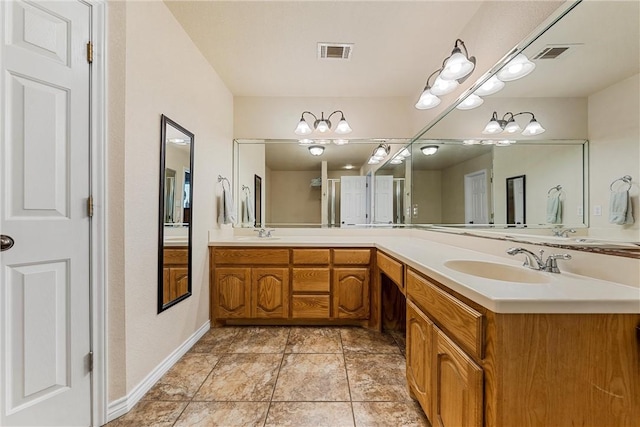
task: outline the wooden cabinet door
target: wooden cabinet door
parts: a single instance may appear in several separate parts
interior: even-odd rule
[[[168,267],[164,267],[163,270],[163,304],[166,304],[171,301],[170,288],[171,290],[170,279],[170,270]]]
[[[433,425],[443,427],[483,427],[483,370],[441,331],[437,327],[433,326],[436,351],[436,356],[434,372]]]
[[[287,318],[289,313],[289,268],[256,268],[252,269],[252,292],[251,317],[256,318]]]
[[[215,269],[214,278],[213,300],[214,308],[214,316],[219,319],[238,318],[246,318],[250,317],[251,286],[251,268],[231,268],[221,267]]]
[[[370,312],[370,291],[369,268],[334,268],[333,273],[333,317],[343,319],[368,319]]]
[[[170,301],[175,299],[188,293],[188,267],[170,267]]]
[[[415,397],[419,402],[429,420],[433,420],[432,387],[434,351],[433,340],[433,324],[412,302],[407,301],[406,331],[407,347],[406,355],[407,365],[406,371],[407,379],[410,389]]]

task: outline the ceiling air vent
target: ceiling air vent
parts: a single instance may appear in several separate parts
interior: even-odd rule
[[[354,45],[349,43],[318,43],[318,59],[343,60],[350,60],[352,51]]]
[[[578,44],[576,45],[548,45],[543,48],[539,53],[533,56],[532,60],[547,59],[555,59],[566,52],[570,49],[574,49],[577,47],[582,46]]]

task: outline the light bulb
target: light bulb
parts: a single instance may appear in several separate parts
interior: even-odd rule
[[[533,118],[528,125],[527,125],[522,133],[522,135],[527,136],[532,136],[540,134],[546,131],[545,130],[534,118]]]
[[[469,74],[475,68],[475,64],[472,62],[456,48],[451,56],[447,60],[443,69],[439,77],[446,80],[457,80],[462,78]]]
[[[312,133],[312,129],[304,119],[301,119],[298,124],[294,132],[299,135],[307,135],[311,133]]]
[[[486,126],[484,130],[481,132],[484,134],[496,134],[501,133],[503,129],[500,125],[497,120],[491,120]]]
[[[461,103],[456,106],[457,109],[462,110],[469,110],[475,108],[479,106],[484,102],[483,98],[480,97],[474,94],[471,94],[465,98]]]
[[[498,79],[497,75],[493,75],[493,76],[479,87],[474,93],[480,96],[486,96],[494,94],[501,90],[505,85],[505,83],[499,79]]]
[[[440,104],[441,99],[431,93],[431,90],[428,88],[424,90],[415,106],[415,108],[422,110],[433,108]]]
[[[340,134],[347,134],[353,131],[352,130],[352,129],[344,118],[342,118],[339,122],[335,130],[335,133]]]
[[[525,76],[532,72],[535,68],[536,64],[528,60],[528,59],[524,54],[520,53],[515,57],[508,63],[497,73],[497,77],[503,82],[516,80]]]
[[[431,93],[438,96],[445,95],[451,92],[457,88],[459,84],[456,80],[448,80],[442,79],[439,75],[434,82],[431,89]]]

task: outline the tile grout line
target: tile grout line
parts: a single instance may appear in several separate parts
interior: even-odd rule
[[[291,334],[291,327],[287,328],[288,332],[284,347],[282,353],[282,357],[279,365],[278,370],[269,401],[269,405],[268,405],[264,420],[263,427],[266,427],[267,422],[269,413],[271,409],[273,401],[273,398],[281,370],[284,359],[287,353],[286,352],[287,345]]]
[[[352,412],[352,416],[353,426],[356,427],[355,412],[353,406],[353,401],[351,392],[351,388],[347,366],[343,341],[342,336],[342,330],[339,330],[338,335],[340,339],[340,345],[342,350],[342,354],[344,365],[345,373],[347,384],[349,395],[349,403]]]

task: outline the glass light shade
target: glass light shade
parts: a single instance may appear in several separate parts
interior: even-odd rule
[[[324,133],[330,130],[330,126],[327,120],[319,120],[317,123],[316,128],[319,132]]]
[[[378,146],[375,150],[374,153],[374,157],[379,157],[383,158],[387,156],[388,152],[386,148],[382,146]]]
[[[474,140],[464,140],[463,143],[463,145],[475,145],[480,144],[480,141]]]
[[[384,159],[384,156],[373,155],[372,158],[376,160],[380,161]]]
[[[390,161],[390,163],[395,165],[400,164],[402,163],[404,159],[401,157],[396,157]]]
[[[379,164],[380,162],[381,161],[377,159],[373,157],[369,159],[368,164]]]
[[[546,131],[545,130],[535,119],[532,119],[528,125],[527,125],[522,133],[522,135],[527,136],[531,136],[540,134]]]
[[[529,74],[534,70],[536,66],[533,62],[529,61],[527,57],[523,54],[519,54],[508,63],[497,73],[497,77],[503,82],[516,80],[525,76]]]
[[[340,134],[347,134],[353,131],[352,130],[352,129],[344,118],[342,118],[339,122],[337,126],[336,125],[335,133]]]
[[[324,151],[324,147],[320,146],[313,146],[309,147],[309,149],[310,153],[314,156],[318,156],[322,155]]]
[[[516,142],[512,140],[498,140],[500,141],[496,141],[494,145],[497,146],[509,146],[514,143]]]
[[[415,108],[422,110],[433,108],[440,104],[441,99],[436,96],[432,94],[430,89],[425,89],[421,95],[418,101],[415,105]]]
[[[437,152],[439,147],[438,146],[430,145],[432,146],[427,146],[421,147],[421,150],[424,155],[428,156],[433,155]]]
[[[477,107],[481,105],[484,101],[484,99],[474,94],[471,94],[465,98],[461,103],[456,106],[457,109],[462,110],[469,110]]]
[[[498,79],[497,75],[493,75],[493,76],[479,87],[474,93],[480,96],[486,96],[494,94],[501,90],[505,85],[505,83],[499,79]]]
[[[306,139],[301,139],[299,140],[299,144],[310,144],[314,142],[312,139],[308,139],[304,138]]]
[[[481,132],[484,134],[496,134],[501,133],[503,129],[497,120],[491,120],[485,127],[485,129]]]
[[[400,156],[405,157],[403,158],[409,157],[411,156],[411,152],[406,148],[404,148],[397,154]]]
[[[298,124],[294,132],[299,135],[307,135],[312,133],[312,130],[308,123],[303,119],[301,119]]]
[[[504,129],[505,132],[510,134],[520,132],[522,131],[521,127],[512,118],[506,125]]]
[[[333,140],[333,143],[337,145],[345,145],[349,143],[349,140],[343,139],[337,139]]]
[[[458,50],[451,55],[447,60],[439,77],[446,80],[457,80],[469,74],[474,68],[476,65]]]
[[[439,75],[434,82],[431,89],[431,93],[438,96],[445,95],[452,92],[457,88],[459,84],[456,80],[448,80],[442,79]]]

